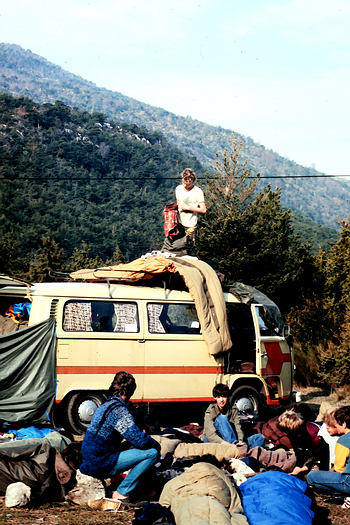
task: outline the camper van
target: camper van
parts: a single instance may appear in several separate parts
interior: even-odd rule
[[[283,323],[277,306],[269,300],[246,300],[246,289],[229,287],[223,291],[232,346],[230,350],[211,356],[203,336],[194,300],[188,291],[159,286],[102,282],[67,282],[43,283],[27,286],[21,283],[10,283],[0,279],[0,314],[1,318],[18,303],[30,302],[29,327],[53,317],[56,323],[57,373],[56,413],[64,419],[64,425],[75,434],[84,433],[95,410],[106,399],[106,392],[117,370],[127,370],[135,376],[137,388],[133,397],[134,402],[148,406],[169,403],[198,403],[212,401],[212,387],[219,382],[229,384],[233,399],[240,411],[257,412],[261,402],[277,405],[289,398],[292,392],[293,357],[291,347],[288,343],[288,328]]]

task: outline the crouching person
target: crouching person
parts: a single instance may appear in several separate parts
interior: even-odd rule
[[[136,388],[135,378],[128,372],[120,371],[115,376],[109,390],[110,398],[97,409],[87,430],[81,447],[82,461],[80,472],[101,479],[113,477],[118,473],[131,469],[124,479],[113,493],[112,498],[127,502],[142,476],[156,461],[159,455],[159,444],[138,427],[127,405]],[[120,451],[121,442],[123,438],[127,441],[131,448]]]
[[[343,508],[350,508],[350,406],[345,407],[339,408],[335,411],[333,416],[335,421],[334,425],[338,435],[340,436],[335,446],[335,455],[333,471],[311,471],[307,476],[307,482],[314,488],[333,495],[345,496]]]
[[[226,444],[243,444],[244,440],[244,435],[241,426],[239,412],[236,406],[232,405],[229,399],[230,391],[227,385],[220,383],[214,386],[212,394],[216,402],[209,405],[205,413],[203,437],[205,442],[210,442]],[[247,442],[250,447],[261,446],[265,443],[265,437],[261,434],[256,434],[248,437]]]

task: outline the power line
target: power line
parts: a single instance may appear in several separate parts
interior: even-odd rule
[[[38,181],[93,181],[91,182],[111,180],[120,181],[150,181],[154,180],[157,181],[176,180],[180,181],[180,177],[132,177],[110,176],[93,177],[89,176],[83,177],[39,177],[21,176],[17,177],[13,176],[5,176],[1,175],[0,180],[23,181],[23,180]],[[260,176],[249,176],[244,180],[253,179],[290,179],[313,178],[331,178],[350,177],[350,174],[334,175],[336,174],[329,175],[323,174],[325,175],[282,175]],[[211,180],[220,179],[217,177],[196,176],[197,180]]]

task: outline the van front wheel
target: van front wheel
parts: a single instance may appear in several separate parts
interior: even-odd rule
[[[72,395],[67,402],[64,413],[64,425],[66,429],[73,434],[80,435],[84,434],[89,425],[96,410],[106,400],[106,396],[102,393],[88,392],[81,392]]]
[[[230,399],[232,406],[234,403],[241,414],[250,414],[256,417],[258,416],[260,405],[261,400],[259,394],[256,389],[250,386],[242,386],[235,389],[232,393]]]

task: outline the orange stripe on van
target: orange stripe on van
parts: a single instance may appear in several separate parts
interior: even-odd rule
[[[163,398],[159,399],[155,398],[143,399],[132,398],[132,402],[133,404],[138,403],[142,404],[143,403],[163,403],[167,402],[169,403],[174,402],[172,403],[179,402],[212,402],[214,398],[210,397],[205,397],[201,398]],[[62,402],[62,400],[56,400],[55,403],[58,404]]]
[[[213,374],[220,373],[220,367],[212,366],[155,366],[118,366],[57,366],[57,374],[114,374],[119,370],[123,370],[133,374]]]

